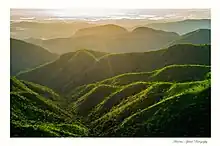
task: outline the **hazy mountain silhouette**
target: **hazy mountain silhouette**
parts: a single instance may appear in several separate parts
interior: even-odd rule
[[[170,44],[169,45],[171,46],[175,44],[211,44],[211,30],[207,29],[200,29],[195,31],[194,31],[181,36],[181,37]]]
[[[211,27],[211,20],[209,19],[197,19],[199,20],[193,19],[188,19],[186,20],[174,22],[160,23],[154,23],[146,25],[148,27],[155,29],[167,31],[176,32],[182,35],[183,34],[190,33],[188,32],[194,31],[198,29],[210,29]]]
[[[52,53],[53,52],[61,54],[63,53],[72,52],[81,49],[89,49],[93,50],[114,53],[121,52],[145,52],[151,50],[159,49],[166,45],[174,40],[179,38],[178,34],[171,32],[167,32],[150,29],[145,27],[137,28],[131,32],[128,32],[126,29],[116,25],[108,24],[110,25],[97,26],[79,30],[72,37],[66,38],[62,38],[46,40],[42,42],[42,46],[49,49]]]
[[[87,28],[81,29],[77,31],[76,30],[75,36],[102,36],[100,37],[109,36],[116,36],[122,34],[127,33],[127,30],[124,28],[116,25],[110,24],[105,25],[98,26]]]
[[[46,39],[59,38],[72,36],[78,29],[80,29],[95,26],[97,25],[85,22],[78,21],[72,22],[68,22],[52,21],[46,20],[42,22],[41,21],[37,22],[29,22],[25,21],[17,22],[11,22],[10,29],[11,27],[11,37],[19,39],[25,39],[29,38],[42,39],[42,38]]]
[[[50,52],[39,46],[25,42],[20,40],[15,40],[17,39],[10,38],[10,48],[11,68],[11,75],[15,75],[17,73],[26,69],[32,68],[48,62],[55,60],[58,56],[55,54]]]

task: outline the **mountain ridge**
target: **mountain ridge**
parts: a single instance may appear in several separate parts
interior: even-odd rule
[[[200,29],[193,31],[189,33],[182,35],[181,37],[170,44],[168,45],[171,46],[175,44],[198,44],[196,45],[201,44],[211,44],[211,30],[209,29]]]
[[[211,29],[211,19],[186,19],[186,20],[171,22],[159,23],[155,23],[147,24],[146,26],[156,29],[161,30],[175,32],[180,33],[178,34],[183,35],[192,31],[194,31],[198,29]]]
[[[15,75],[17,73],[26,69],[35,67],[54,60],[59,56],[55,54],[50,52],[47,50],[41,47],[24,41],[11,38],[10,39],[10,45],[11,71],[11,75]]]
[[[177,64],[193,64],[210,65],[210,56],[207,54],[210,54],[210,45],[201,45],[199,46],[183,44],[184,45],[176,45],[162,50],[150,52],[140,53],[134,53],[112,54],[108,54],[103,56],[96,60],[89,57],[85,58],[80,58],[83,59],[80,66],[77,62],[69,62],[67,58],[62,59],[58,59],[51,63],[40,68],[34,69],[29,72],[19,74],[17,77],[20,79],[28,80],[29,81],[48,86],[55,90],[64,91],[68,89],[74,88],[80,85],[91,83],[100,80],[113,76],[128,72],[133,72],[150,71],[161,68],[168,65]],[[53,76],[48,77],[49,73],[53,71]],[[37,79],[33,76],[37,76],[41,79]],[[143,62],[147,62],[144,65]],[[61,86],[64,89],[60,89]],[[172,57],[170,60],[170,55]],[[96,74],[99,73],[99,76]],[[184,58],[188,58],[187,60]]]
[[[75,51],[82,48],[88,48],[92,50],[111,53],[140,52],[144,52],[144,51],[157,49],[178,38],[179,36],[177,33],[171,32],[152,30],[154,31],[137,31],[137,29],[132,31],[131,32],[120,26],[111,24],[107,25],[102,25],[94,27],[90,27],[85,29],[78,30],[76,34],[71,37],[67,38],[60,38],[42,41],[42,46],[49,49],[53,52],[60,54],[64,54],[63,53]],[[58,48],[65,48],[65,50],[61,50]],[[147,30],[151,28],[143,28]]]

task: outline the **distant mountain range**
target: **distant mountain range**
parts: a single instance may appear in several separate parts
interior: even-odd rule
[[[211,44],[211,30],[209,29],[198,29],[198,30],[191,32],[181,36],[181,37],[170,44],[169,45],[171,46],[175,44]]]
[[[175,40],[179,38],[179,35],[173,32],[167,32],[156,30],[151,29],[146,27],[141,27],[137,28],[131,32],[127,31],[125,28],[115,25],[105,25],[101,26],[92,27],[80,30],[79,30],[71,37],[46,40],[42,40],[41,45],[51,51],[60,54],[71,52],[81,49],[89,49],[97,51],[102,51],[111,53],[128,52],[142,52],[152,50],[159,49]]]
[[[181,35],[194,31],[198,29],[211,29],[211,20],[209,19],[191,19],[193,20],[188,19],[190,20],[186,20],[174,22],[161,23],[157,23],[147,24],[146,27],[148,27],[159,30],[169,31],[179,33]]]
[[[15,75],[17,73],[26,69],[29,69],[43,64],[54,60],[59,56],[55,54],[50,52],[39,46],[22,41],[11,38],[10,41],[10,56],[11,62],[10,60],[11,66],[11,75]]]
[[[67,37],[71,36],[79,29],[95,26],[97,25],[79,21],[75,22],[67,23],[69,22],[49,22],[51,21],[43,22],[34,22],[22,21],[20,22],[11,22],[10,27],[10,31],[11,37],[24,40],[25,39],[31,38],[38,39],[49,39],[54,38]]]
[[[148,27],[138,27],[131,31],[129,31],[122,27],[111,24],[107,24],[109,25],[104,25],[92,27],[87,28],[78,30],[72,37],[62,38],[44,40],[29,38],[24,40],[41,46],[55,53],[60,54],[71,52],[82,49],[87,49],[112,53],[140,52],[144,52],[154,50],[156,50],[173,45],[174,44],[182,43],[203,44],[211,44],[210,35],[210,29],[200,29],[194,30],[194,28],[188,28],[185,30],[193,30],[193,31],[183,35],[178,35],[175,31],[171,32],[160,30],[153,29]],[[202,20],[198,21],[192,20],[188,20],[186,21],[176,22],[167,24],[168,26],[177,25],[178,27],[182,26],[184,28],[189,26],[188,21],[191,23],[200,23],[197,25],[202,27],[201,23],[209,20]],[[201,28],[199,27],[193,26],[196,28]],[[174,26],[170,28],[175,28]]]

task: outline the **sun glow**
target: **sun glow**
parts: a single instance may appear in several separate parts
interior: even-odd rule
[[[125,19],[139,19],[158,20],[172,20],[177,21],[175,20],[192,19],[210,19],[210,13],[209,9],[201,9],[197,11],[193,11],[190,9],[183,9],[179,10],[173,9],[161,9],[163,10],[151,9],[97,9],[87,8],[89,9],[81,8],[75,8],[71,9],[11,9],[11,16],[21,16],[19,17],[23,19],[33,18],[33,17],[38,20],[42,19],[46,20],[51,19],[60,19],[87,20],[92,21],[103,20],[116,19],[114,20]]]

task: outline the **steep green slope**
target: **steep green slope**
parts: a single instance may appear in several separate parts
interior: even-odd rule
[[[88,134],[88,130],[85,128],[76,124],[63,124],[43,123],[32,125],[34,124],[24,124],[19,122],[13,121],[11,124],[11,137],[78,137],[87,136]]]
[[[50,52],[39,46],[34,45],[20,40],[12,39],[11,37],[10,42],[10,49],[11,67],[11,75],[15,75],[17,73],[26,69],[32,68],[48,62],[55,60],[57,57],[57,55]]]
[[[93,108],[98,104],[103,101],[105,97],[106,97],[118,89],[117,87],[106,85],[100,85],[93,88],[93,89],[84,95],[79,98],[75,103],[74,101],[73,107],[72,107],[78,115],[82,115],[83,116],[88,115],[89,111]]]
[[[207,29],[199,29],[181,36],[181,37],[170,44],[168,45],[171,46],[175,44],[211,44],[211,30]]]
[[[106,97],[101,102],[97,104],[89,114],[87,118],[88,121],[92,121],[97,119],[98,118],[102,116],[114,108],[118,106],[117,105],[123,104],[123,101],[127,100],[130,96],[134,96],[134,95],[138,94],[149,87],[152,83],[144,82],[135,82],[121,87],[119,88],[118,86],[118,90],[117,90],[108,96],[108,95],[103,96]]]
[[[168,99],[153,106],[136,113],[130,117],[127,118],[118,128],[115,132],[116,135],[125,136],[150,136],[152,137],[157,136],[180,137],[184,136],[197,137],[209,137],[211,133],[211,129],[210,125],[211,123],[210,116],[211,112],[210,103],[210,89],[204,89],[203,91],[199,91],[194,93],[187,93],[171,97]]]
[[[133,82],[143,81],[148,82],[160,81],[169,82],[178,82],[195,81],[205,79],[206,77],[205,75],[211,70],[210,66],[200,65],[191,65],[187,64],[189,65],[173,65],[167,66],[161,69],[156,70],[151,72],[145,72],[131,73],[127,73],[123,74],[104,80],[99,83],[103,84],[120,85],[124,85],[129,84]]]
[[[50,89],[46,87],[23,81],[20,81],[13,77],[10,81],[11,81],[11,90],[10,94],[11,102],[11,116],[10,120],[11,124],[11,137],[17,137],[29,136],[34,137],[47,136],[51,137],[52,136],[86,136],[88,133],[87,129],[85,128],[77,122],[72,120],[72,114],[69,113],[60,108],[60,106],[56,104],[56,101],[59,101],[60,99],[59,95]],[[46,97],[42,96],[46,94]],[[48,99],[51,98],[52,100]]]
[[[201,82],[209,78],[207,76],[210,72],[210,67],[201,65],[172,65],[152,72],[142,73],[130,73],[124,74],[92,84],[81,86],[72,91],[72,96],[69,97],[74,99],[72,99],[73,104],[71,104],[73,110],[79,115],[84,117],[88,115],[87,120],[93,120],[110,111],[115,106],[124,104],[125,99],[126,100],[132,96],[137,95],[149,87],[154,85],[158,85],[158,83],[162,83],[166,86],[170,87],[171,85],[176,85],[176,86],[172,86],[172,89],[176,88],[175,89],[175,93],[181,91],[178,86],[181,83],[182,88],[185,85],[190,85],[184,87],[189,88],[194,84],[189,83],[187,84],[183,84],[186,82],[199,81],[197,82],[192,82],[196,84]],[[85,109],[86,107],[91,109],[85,113],[80,109]],[[82,102],[88,103],[83,105]],[[168,92],[172,93],[172,90]]]
[[[67,94],[69,96],[65,97],[65,111],[60,104],[62,98],[52,90],[46,87],[25,81],[20,81],[14,78],[11,79],[11,109],[11,136],[44,136],[49,137],[53,136],[57,137],[94,136],[128,136],[169,137],[210,137],[210,79],[211,75],[209,66],[201,65],[172,65],[150,72],[144,73],[128,73],[98,82],[77,87]],[[86,127],[81,124],[82,122]]]
[[[206,81],[194,83],[179,83],[175,84],[165,83],[158,83],[154,84],[138,94],[132,97],[130,97],[120,105],[117,106],[100,118],[91,124],[93,131],[95,135],[104,136],[158,136],[181,137],[185,136],[190,137],[201,136],[205,137],[210,136],[210,80],[206,80]],[[176,85],[180,89],[179,92],[176,92]],[[192,85],[186,85],[188,84],[194,84]]]
[[[92,84],[81,86],[71,92],[73,100],[69,103],[71,108],[90,129],[90,135],[95,136],[144,136],[155,137],[159,136],[164,137],[184,137],[197,136],[210,137],[210,76],[210,66],[198,65],[172,65],[150,72],[144,73],[128,73],[121,75]],[[190,128],[187,127],[188,124]]]
[[[210,65],[210,45],[203,45],[199,46],[191,45],[183,44],[185,45],[176,45],[163,50],[141,53],[108,54],[99,58],[97,58],[84,51],[78,51],[74,53],[68,53],[63,55],[55,61],[49,64],[29,71],[18,75],[18,78],[48,86],[49,87],[57,91],[65,94],[68,93],[75,88],[79,86],[92,83],[103,80],[107,78],[115,76],[121,74],[133,72],[147,72],[162,68],[168,65],[178,64],[191,64]]]
[[[48,84],[44,84],[40,82],[36,82],[46,86],[51,85],[56,89],[61,87],[63,88],[71,82],[71,78],[74,77],[76,77],[80,75],[91,67],[91,65],[95,63],[96,62],[96,58],[90,53],[86,51],[82,50],[84,51],[79,51],[72,53],[61,55],[59,59],[47,65],[31,70],[27,71],[27,73],[23,73],[20,75],[18,75],[18,77],[22,75],[23,74],[28,74],[31,72],[33,72],[33,76],[38,77],[41,79],[38,81],[46,81]],[[42,73],[46,74],[42,76]],[[50,76],[45,75],[47,74],[50,75]],[[29,81],[33,81],[35,80],[31,80]]]

